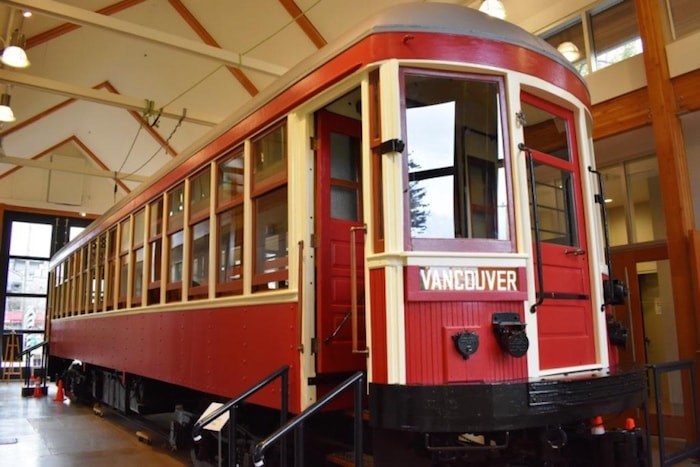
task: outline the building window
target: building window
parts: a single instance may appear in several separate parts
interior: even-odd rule
[[[605,199],[609,229],[611,246],[617,246],[662,240],[666,240],[665,220],[657,162],[655,156],[650,156],[599,169],[604,177]]]
[[[674,35],[676,39],[687,35],[700,29],[700,9],[697,0],[667,0],[670,11],[669,15]]]
[[[623,0],[615,3],[611,6],[605,5],[599,9],[594,9],[589,12],[592,37],[592,42],[595,58],[594,69],[600,69],[642,53],[642,44],[635,12],[634,0]]]

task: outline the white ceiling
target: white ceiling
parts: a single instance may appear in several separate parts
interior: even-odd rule
[[[72,155],[83,154],[92,160],[92,169],[119,173],[121,191],[131,190],[173,156],[250,99],[253,93],[271,84],[276,77],[367,16],[399,0],[0,0],[0,34],[6,41],[14,29],[19,26],[27,38],[27,52],[32,65],[24,70],[0,68],[0,89],[6,84],[17,121],[0,127],[5,159],[0,159],[0,183],[9,183],[10,178],[1,175],[33,158],[35,165],[47,164],[50,154]],[[535,33],[595,3],[588,0],[504,0],[509,20]],[[164,112],[154,126],[139,124],[144,113],[149,124],[154,122],[159,108]],[[480,0],[447,0],[476,8]],[[33,17],[19,20],[22,7],[34,11]],[[236,76],[232,63],[240,63],[244,84]],[[108,15],[94,13],[106,9],[114,10]],[[298,11],[296,21],[287,8]],[[186,113],[184,121],[178,126],[178,118]],[[167,140],[169,150],[161,149]]]

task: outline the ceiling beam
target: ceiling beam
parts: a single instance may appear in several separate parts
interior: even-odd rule
[[[64,21],[85,26],[90,26],[165,46],[189,53],[210,58],[227,65],[242,68],[247,68],[275,76],[279,76],[285,73],[288,69],[277,65],[245,56],[239,53],[226,50],[132,23],[103,15],[52,0],[2,0],[5,4],[22,9],[28,9],[37,14],[41,14]]]
[[[81,168],[73,167],[59,163],[35,159],[28,159],[3,155],[0,155],[0,164],[8,164],[17,166],[39,168],[49,170],[56,170],[64,172],[76,173],[85,175],[115,179],[121,181],[125,180],[137,182],[142,182],[148,179],[148,177],[120,172],[114,172],[86,166]]]
[[[94,89],[29,75],[5,69],[0,69],[0,82],[51,93],[100,104],[113,106],[143,113],[149,108],[149,99],[137,98]],[[161,117],[180,119],[186,109],[177,108],[170,106],[160,108],[157,103],[153,103],[152,110],[156,113],[160,113]],[[213,118],[188,111],[182,121],[208,126],[213,126],[218,123]]]

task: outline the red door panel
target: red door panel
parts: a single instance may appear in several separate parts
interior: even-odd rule
[[[352,295],[351,280],[351,230],[363,227],[361,193],[361,125],[359,121],[321,110],[317,115],[317,126],[318,146],[316,155],[316,293],[317,373],[336,373],[365,369],[366,359],[364,355],[352,353],[352,325],[350,316]],[[359,349],[365,349],[364,320],[364,234],[362,230],[356,230],[355,237]]]
[[[537,294],[543,298],[542,304],[537,307],[540,368],[544,370],[594,364],[596,360],[590,285],[589,255],[581,187],[581,179],[573,114],[535,97],[522,94],[524,116],[528,123],[524,128],[525,143],[533,157],[538,221],[543,274],[542,281],[536,278]],[[532,217],[533,230],[536,218]],[[533,252],[538,247],[534,243]]]

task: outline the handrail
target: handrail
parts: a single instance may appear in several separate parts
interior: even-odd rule
[[[536,295],[536,302],[530,308],[530,313],[535,313],[538,306],[542,304],[544,300],[544,277],[542,261],[539,218],[537,200],[534,158],[531,150],[521,142],[518,147],[520,150],[526,152],[529,172],[530,190],[530,202],[532,206],[534,229],[534,241],[536,253],[537,271],[537,286],[535,291]]]
[[[356,246],[356,233],[359,229],[365,233],[367,228],[366,224],[361,226],[354,226],[350,228],[350,277],[351,297],[352,349],[352,353],[368,354],[369,352],[365,344],[365,350],[358,350],[358,324],[357,283],[357,269]]]
[[[201,432],[204,427],[221,416],[226,412],[229,411],[228,431],[229,453],[229,465],[237,465],[235,461],[236,457],[236,453],[235,449],[236,443],[236,411],[237,405],[263,388],[279,377],[281,380],[280,424],[283,425],[287,422],[288,404],[288,377],[289,365],[284,365],[264,378],[237,397],[228,402],[197,422],[192,429],[192,436],[193,440],[198,441],[201,437]],[[285,459],[286,455],[286,445],[282,444],[281,448],[282,452],[283,466],[286,465]]]
[[[264,467],[264,452],[279,440],[284,438],[290,431],[295,430],[295,467],[303,467],[304,463],[303,454],[303,423],[311,416],[337,397],[351,386],[354,386],[354,449],[355,467],[363,467],[362,405],[362,394],[365,376],[363,372],[357,372],[304,411],[297,415],[266,438],[258,442],[252,451],[253,463],[255,467]]]
[[[612,290],[614,286],[612,278],[613,276],[613,268],[611,256],[611,249],[609,235],[609,226],[607,216],[607,210],[605,204],[605,195],[603,177],[602,173],[588,166],[588,171],[597,176],[598,182],[598,194],[594,195],[594,201],[600,205],[601,219],[603,224],[604,242],[604,250],[605,262],[608,268],[608,274],[609,280],[603,286],[607,288],[604,302],[601,306],[601,311],[605,311],[607,299],[612,296]]]
[[[303,276],[304,268],[303,263],[304,241],[300,240],[298,243],[298,272],[297,278],[298,284],[298,304],[297,308],[298,318],[298,339],[297,350],[302,353],[304,353],[303,335],[303,309],[304,305],[303,301],[304,283],[304,274]]]
[[[20,353],[20,356],[23,356],[28,353],[41,347],[45,347],[50,343],[47,341],[43,341],[25,349]]]

